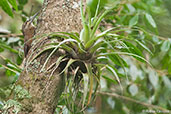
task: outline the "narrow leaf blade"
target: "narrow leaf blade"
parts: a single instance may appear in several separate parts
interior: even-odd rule
[[[8,0],[9,2],[16,11],[18,11],[18,7],[16,1],[17,0]]]
[[[13,14],[11,9],[7,1],[8,0],[0,0],[0,5],[2,8],[9,16],[13,17]]]

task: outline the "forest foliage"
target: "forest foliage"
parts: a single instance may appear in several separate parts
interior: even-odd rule
[[[66,66],[62,72],[66,72],[69,67],[75,62],[81,61],[85,66],[87,72],[81,71],[83,78],[80,83],[82,88],[80,91],[73,91],[75,76],[80,71],[76,67],[73,77],[68,80],[66,84],[66,88],[61,97],[58,105],[56,109],[56,113],[63,111],[63,113],[76,112],[86,108],[86,113],[93,113],[96,111],[106,114],[114,112],[120,114],[135,113],[139,114],[149,110],[156,111],[164,111],[168,113],[169,109],[171,112],[171,99],[170,95],[171,91],[171,43],[171,32],[169,28],[171,27],[171,11],[167,4],[171,4],[169,0],[88,0],[86,10],[81,9],[81,15],[83,27],[81,33],[66,33],[62,32],[58,33],[53,33],[47,34],[52,38],[56,38],[56,36],[64,38],[62,42],[55,44],[51,43],[44,49],[58,49],[59,47],[66,50],[72,54],[75,58],[69,59]],[[30,98],[29,93],[19,86],[14,85],[23,69],[20,66],[24,57],[23,54],[23,35],[18,31],[11,31],[14,29],[8,29],[4,31],[0,31],[0,74],[8,78],[0,82],[0,110],[5,110],[14,105],[16,113],[20,110],[21,106],[18,100],[25,98]],[[26,11],[24,7],[29,4],[27,0],[0,0],[0,5],[3,11],[10,16],[6,18],[12,18],[14,21],[17,14],[23,22],[30,16],[30,12]],[[12,59],[4,56],[4,53],[11,53],[15,59]],[[15,93],[15,98],[9,100],[11,91]],[[63,55],[58,60],[58,64],[65,59]],[[76,52],[71,47],[75,47],[80,51]],[[90,56],[93,58],[88,61],[86,59]],[[40,0],[37,0],[36,4],[41,4]],[[81,108],[77,101],[81,101]],[[96,63],[90,63],[95,59]],[[71,45],[65,43],[70,41]],[[19,31],[22,28],[16,27]],[[89,55],[84,55],[85,52],[91,55]],[[98,97],[94,97],[96,93]],[[101,109],[97,107],[101,105]],[[100,102],[96,103],[98,99]]]

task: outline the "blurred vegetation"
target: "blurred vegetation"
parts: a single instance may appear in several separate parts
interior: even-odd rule
[[[126,62],[124,68],[123,68],[116,56],[111,61],[111,65],[117,69],[123,90],[121,90],[115,79],[112,78],[112,74],[106,70],[101,77],[99,94],[95,101],[87,108],[85,113],[90,114],[100,113],[105,114],[115,113],[116,114],[146,114],[148,110],[162,111],[171,110],[171,41],[171,0],[112,0],[111,5],[116,5],[113,11],[107,15],[100,25],[99,31],[102,32],[109,28],[116,27],[130,28],[120,32],[114,37],[118,38],[124,35],[130,43],[129,45],[134,53],[139,53],[153,65],[151,66],[148,64],[139,61],[135,58],[123,55],[121,57]],[[40,10],[42,4],[42,0],[17,0],[16,4],[12,4],[6,0],[2,0],[0,3],[1,8],[0,11],[0,110],[7,102],[11,91],[13,91],[13,84],[17,79],[22,69],[20,66],[23,59],[23,37],[21,33],[21,25],[28,17]],[[61,96],[61,99],[55,113],[62,112],[68,114],[69,111],[65,104],[63,96]],[[94,15],[98,4],[98,0],[89,0],[89,6],[93,16]],[[100,10],[104,10],[105,4],[111,1],[109,0],[105,1],[101,0],[99,7]],[[6,1],[9,5],[8,9],[4,8],[3,7],[2,1]],[[117,48],[122,48],[118,43]],[[23,90],[17,88],[15,91]],[[133,30],[138,28],[138,31]],[[105,64],[105,60],[103,60]]]

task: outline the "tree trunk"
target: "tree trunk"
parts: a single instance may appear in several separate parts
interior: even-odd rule
[[[49,51],[44,52],[37,57],[33,60],[33,59],[36,55],[36,54],[40,52],[42,46],[46,44],[52,40],[47,37],[42,37],[38,39],[40,40],[35,40],[25,59],[26,59],[24,71],[21,74],[18,81],[17,82],[18,85],[20,85],[29,92],[31,98],[26,99],[25,97],[21,102],[23,108],[20,114],[53,114],[57,105],[59,97],[63,91],[65,86],[64,75],[59,75],[59,67],[57,70],[54,65],[48,72],[43,72],[42,67],[44,64],[47,58],[50,53]],[[62,31],[63,32],[79,32],[81,29],[81,19],[79,5],[79,0],[44,0],[43,6],[39,17],[35,36],[40,36],[44,34],[48,34],[49,33]],[[52,57],[48,60],[47,64],[45,67],[45,69],[49,68],[57,59],[60,55],[66,54],[64,50],[60,50],[55,52]],[[39,50],[37,49],[40,48]]]

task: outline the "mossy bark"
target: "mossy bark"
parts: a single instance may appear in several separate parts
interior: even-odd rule
[[[50,53],[50,52],[46,51],[48,52],[43,53],[40,55],[35,59],[38,64],[39,62],[38,66],[33,60],[28,66],[28,62],[24,63],[25,68],[23,72],[21,74],[17,83],[18,84],[20,85],[30,93],[31,97],[30,99],[25,99],[21,100],[21,105],[22,103],[23,108],[20,114],[53,114],[57,105],[58,101],[59,98],[64,89],[65,85],[64,77],[63,75],[59,75],[59,70],[61,69],[56,69],[52,68],[51,72],[41,72],[41,70],[42,66]],[[81,19],[79,7],[79,2],[80,0],[44,0],[43,6],[38,21],[38,23],[35,36],[38,36],[49,33],[62,31],[65,32],[78,32],[82,29],[81,23]],[[33,56],[37,48],[39,48],[44,45],[51,40],[46,37],[44,37],[41,41],[37,42],[36,43],[29,51],[27,56],[25,59],[27,62]],[[59,56],[63,54],[65,54],[65,50],[60,51],[62,52],[57,52],[51,57],[50,58],[46,66],[46,68],[47,68],[56,61]],[[50,75],[52,71],[53,71],[53,75]]]

